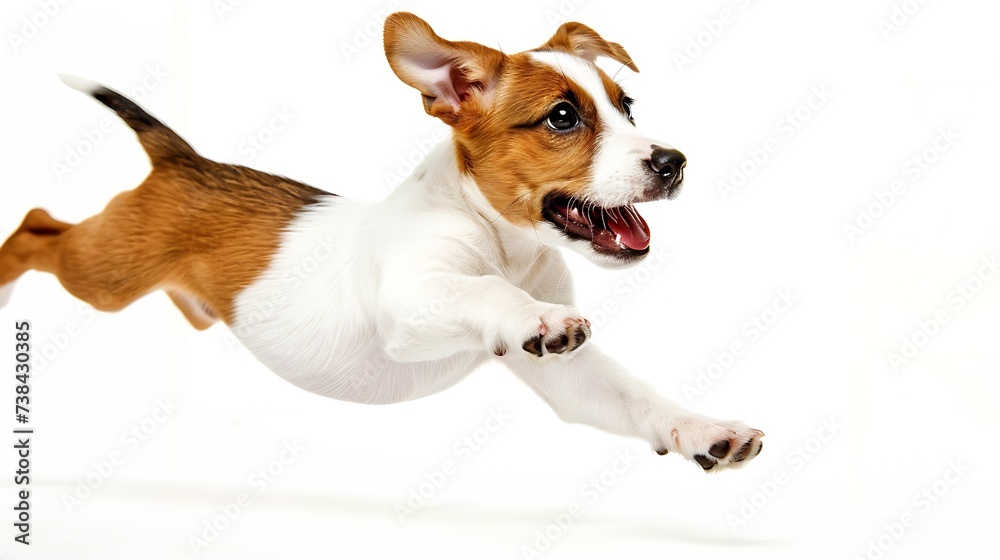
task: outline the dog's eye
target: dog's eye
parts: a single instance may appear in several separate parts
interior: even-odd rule
[[[549,127],[558,131],[564,131],[574,128],[579,122],[579,117],[574,106],[567,102],[561,102],[555,106],[548,116],[546,121]]]
[[[634,120],[632,110],[632,106],[635,101],[631,98],[626,96],[622,98],[622,104],[625,114],[629,121],[634,124]]]

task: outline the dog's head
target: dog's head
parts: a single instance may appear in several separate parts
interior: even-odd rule
[[[547,244],[571,247],[602,266],[618,267],[640,259],[649,253],[650,230],[633,205],[676,195],[682,183],[685,158],[680,152],[639,133],[630,112],[633,101],[612,78],[594,64],[596,57],[608,57],[638,72],[630,56],[619,44],[607,41],[590,28],[578,23],[564,23],[546,43],[536,49],[512,55],[472,42],[453,42],[440,38],[424,20],[405,12],[388,16],[385,26],[385,51],[390,64],[399,79],[422,92],[425,111],[451,125],[461,173],[471,176],[492,207],[506,220]]]

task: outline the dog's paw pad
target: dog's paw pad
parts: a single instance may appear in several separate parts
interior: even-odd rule
[[[706,471],[710,470],[718,464],[716,460],[699,454],[694,456],[694,460]]]
[[[561,353],[567,350],[569,343],[569,338],[567,334],[564,333],[559,335],[554,339],[546,342],[545,346],[548,353]]]
[[[542,349],[542,343],[543,339],[541,335],[540,335],[524,342],[522,346],[523,350],[527,352],[535,355],[539,357],[543,356]]]
[[[753,429],[740,422],[720,422],[701,417],[689,421],[672,433],[675,445],[678,451],[695,462],[704,470],[722,470],[738,467],[759,455],[763,446],[762,439],[764,435],[760,430]]]
[[[730,443],[728,439],[715,443],[709,450],[709,455],[716,458],[720,458],[725,457],[728,453],[730,449]]]
[[[591,337],[590,322],[586,319],[581,317],[571,308],[563,306],[555,306],[555,308],[539,318],[538,334],[525,341],[522,345],[523,350],[538,357],[571,353],[585,343]]]

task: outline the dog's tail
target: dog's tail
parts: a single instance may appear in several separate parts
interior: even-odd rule
[[[193,148],[171,129],[149,114],[138,105],[120,93],[95,82],[74,76],[60,75],[60,79],[67,85],[91,96],[114,111],[136,134],[140,143],[149,156],[154,167],[174,160],[199,157]]]

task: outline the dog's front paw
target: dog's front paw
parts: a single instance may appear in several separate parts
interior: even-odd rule
[[[528,354],[541,358],[552,355],[568,356],[583,345],[591,335],[590,322],[584,318],[573,308],[561,305],[546,305],[534,311],[526,323],[527,328],[519,331],[510,342],[510,346],[519,347]]]
[[[713,470],[718,471],[742,466],[759,455],[763,446],[762,439],[765,435],[762,431],[748,427],[744,423],[736,421],[724,422],[705,417],[695,417],[680,424],[671,431],[670,438],[672,445],[671,451],[675,449],[682,455],[698,464],[706,471]]]

